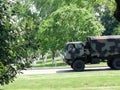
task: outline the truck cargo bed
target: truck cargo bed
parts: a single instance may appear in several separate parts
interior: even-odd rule
[[[104,57],[110,56],[113,55],[120,55],[120,35],[115,35],[117,36],[100,36],[94,37],[96,36],[91,36],[87,38],[87,44],[89,45],[87,45],[91,54],[91,56]]]

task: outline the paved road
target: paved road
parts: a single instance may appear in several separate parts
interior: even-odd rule
[[[75,72],[70,68],[54,68],[52,69],[45,69],[31,70],[22,70],[21,72],[24,74],[47,74],[58,73],[71,72]],[[108,67],[87,67],[86,66],[85,71],[99,71],[110,70],[110,68]]]

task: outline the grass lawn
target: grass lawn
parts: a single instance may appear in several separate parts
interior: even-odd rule
[[[0,90],[120,90],[120,70],[103,70],[101,71],[92,71],[76,72],[65,72],[53,74],[34,75],[18,75],[16,80],[15,81],[15,82],[9,84],[9,85],[2,86],[1,85]]]
[[[31,67],[34,68],[51,68],[62,67],[66,67],[68,65],[64,63],[60,58],[61,57],[57,57],[56,60],[56,65],[52,63],[52,59],[50,58],[47,59],[45,65],[43,64],[43,60],[39,60],[34,66]]]

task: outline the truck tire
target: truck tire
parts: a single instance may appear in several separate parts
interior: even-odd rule
[[[74,62],[71,67],[76,71],[83,71],[85,67],[85,63],[81,60],[78,60],[74,61]]]
[[[107,63],[108,66],[112,69],[113,69],[112,60],[108,60]]]
[[[112,65],[113,69],[120,70],[120,58],[117,58],[112,61]]]
[[[72,70],[73,68],[73,63],[71,66]]]

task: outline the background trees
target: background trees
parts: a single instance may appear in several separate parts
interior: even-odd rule
[[[42,48],[49,50],[54,51],[62,49],[65,45],[66,42],[71,41],[85,41],[85,38],[90,35],[101,35],[104,30],[104,27],[100,24],[102,23],[98,22],[94,15],[95,14],[90,13],[90,10],[88,10],[85,8],[77,8],[77,6],[75,5],[71,5],[69,6],[65,6],[57,10],[50,15],[47,19],[42,21],[41,26],[39,33],[39,36],[41,43]]]

